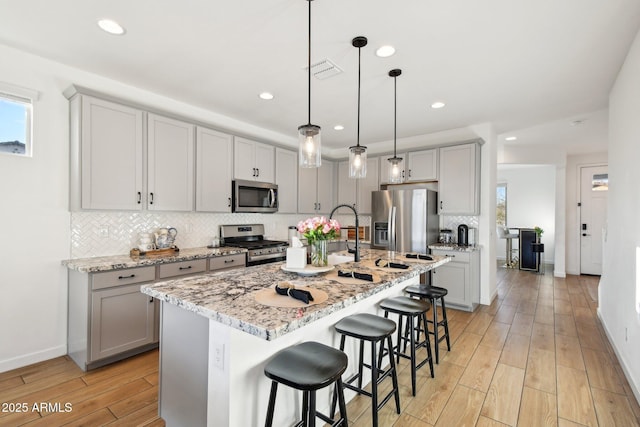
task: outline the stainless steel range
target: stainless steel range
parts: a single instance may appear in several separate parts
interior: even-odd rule
[[[288,246],[288,242],[284,241],[264,240],[264,224],[249,224],[247,225],[224,225],[220,226],[220,235],[224,242],[224,246],[238,247],[248,249],[247,256],[246,265],[250,266],[286,260],[286,250]]]

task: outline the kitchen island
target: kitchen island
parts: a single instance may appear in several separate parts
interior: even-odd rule
[[[342,318],[355,313],[366,312],[381,314],[377,304],[384,298],[401,294],[405,286],[418,283],[420,274],[433,269],[449,261],[447,257],[437,257],[431,262],[408,260],[398,254],[396,259],[411,266],[407,270],[375,267],[374,260],[388,255],[386,251],[366,250],[359,263],[349,262],[340,265],[336,268],[374,274],[375,283],[338,278],[333,271],[306,278],[282,271],[283,262],[215,273],[199,275],[142,286],[141,291],[162,301],[160,349],[160,416],[170,425],[250,426],[263,424],[267,407],[270,383],[263,373],[264,364],[278,351],[299,342],[313,340],[337,347],[339,339],[332,326]],[[320,304],[296,308],[273,307],[256,302],[255,294],[280,282],[287,282],[326,292],[327,300]],[[273,425],[289,425],[298,419],[302,399],[293,391],[283,386],[279,392]],[[327,411],[329,403],[329,390],[318,394],[318,409]],[[349,347],[345,351],[353,361],[358,349]],[[354,368],[350,364],[346,376]]]

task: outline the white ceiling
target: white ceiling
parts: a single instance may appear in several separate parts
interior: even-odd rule
[[[357,95],[357,49],[351,46],[351,38],[362,35],[370,40],[362,52],[361,144],[370,144],[393,139],[393,79],[386,74],[394,67],[404,70],[398,81],[398,139],[440,132],[482,123],[493,123],[500,140],[511,134],[519,135],[518,144],[563,144],[569,153],[606,149],[606,113],[609,91],[640,24],[640,0],[468,0],[446,1],[424,0],[316,0],[312,2],[312,63],[328,57],[345,72],[323,81],[312,79],[312,122],[323,127],[323,144],[330,149],[355,144]],[[295,138],[297,126],[307,122],[307,0],[20,0],[0,0],[0,42],[188,103]],[[105,16],[119,21],[128,32],[122,37],[108,35],[97,28],[96,20]],[[376,58],[374,50],[384,44],[393,44],[398,52],[390,58]],[[276,99],[267,102],[257,97],[261,91],[273,92]],[[445,101],[447,107],[434,111],[429,105],[436,100]],[[569,126],[576,119],[586,120],[584,126]],[[337,123],[346,126],[341,132],[332,129]]]

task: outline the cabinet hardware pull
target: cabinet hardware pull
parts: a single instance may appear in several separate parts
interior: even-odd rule
[[[256,168],[256,176],[259,177],[259,172],[260,174],[259,169],[259,168]]]
[[[443,207],[443,201],[440,201],[440,208],[442,211]]]
[[[150,297],[149,302],[149,303],[153,303],[154,302],[154,298],[152,297]]]
[[[252,176],[254,177],[258,176],[256,174],[256,168],[252,168],[253,172]]]
[[[150,194],[150,204],[153,204],[154,202],[154,194],[152,191]]]
[[[228,207],[231,207],[231,199],[229,196],[228,201]]]
[[[402,179],[406,178],[405,177],[405,170],[402,170]]]
[[[135,274],[132,274],[128,276],[118,276],[118,279],[121,280],[133,278],[135,277]]]
[[[141,192],[137,192],[137,196],[138,196],[137,200],[137,204],[141,204]]]
[[[232,263],[236,261],[233,259],[230,260],[224,260],[224,262],[225,264],[230,263]]]
[[[179,270],[188,270],[192,268],[192,266],[190,265],[186,267],[179,267]]]
[[[408,176],[410,179],[411,175],[411,169],[409,169],[408,172]]]

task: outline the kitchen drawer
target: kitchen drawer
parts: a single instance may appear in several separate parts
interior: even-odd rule
[[[469,263],[471,258],[471,254],[469,252],[457,251],[436,250],[432,250],[432,254],[436,255],[452,257],[451,261]]]
[[[176,262],[175,263],[161,264],[159,267],[159,278],[161,279],[178,276],[202,272],[206,271],[206,259],[195,259],[195,260]]]
[[[150,266],[146,267],[124,269],[92,274],[92,289],[94,290],[117,286],[146,282],[155,280],[155,266]]]
[[[243,252],[242,254],[238,254],[225,256],[215,257],[209,258],[209,270],[218,270],[236,267],[240,267],[245,266],[246,260],[246,256]]]

